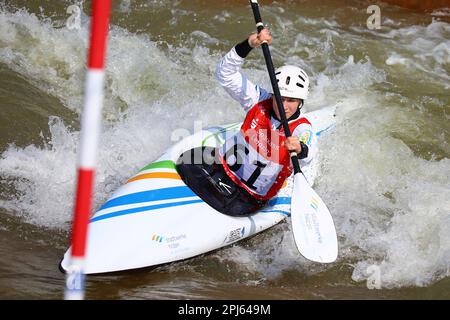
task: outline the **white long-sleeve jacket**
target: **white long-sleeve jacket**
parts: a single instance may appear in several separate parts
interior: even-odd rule
[[[216,78],[224,89],[229,93],[231,97],[238,101],[247,113],[256,103],[271,98],[272,94],[266,90],[248,80],[246,76],[239,71],[245,60],[245,59],[238,55],[234,47],[219,61],[216,70]],[[304,144],[308,146],[308,157],[299,160],[301,166],[307,165],[313,158],[316,152],[316,137],[311,124],[303,123],[296,127],[292,134],[298,137]],[[281,122],[272,116],[271,119],[272,128],[275,129],[279,127]]]

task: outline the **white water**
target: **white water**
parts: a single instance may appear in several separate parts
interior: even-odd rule
[[[338,262],[354,265],[352,280],[364,281],[371,275],[368,268],[374,265],[380,269],[381,288],[425,286],[449,275],[450,257],[450,163],[449,158],[425,160],[394,134],[410,135],[427,143],[436,143],[435,136],[420,136],[421,128],[415,131],[415,124],[423,120],[424,114],[408,107],[410,100],[382,90],[376,85],[385,85],[397,72],[407,74],[415,82],[423,74],[440,89],[448,89],[449,45],[449,25],[441,22],[390,30],[377,36],[388,48],[383,56],[384,66],[375,66],[371,56],[358,60],[352,55],[339,56],[334,48],[338,37],[329,29],[340,26],[333,20],[309,19],[301,23],[320,25],[322,31],[315,35],[296,34],[295,41],[322,45],[319,51],[293,46],[286,56],[306,52],[313,63],[309,65],[298,56],[287,58],[289,62],[307,66],[315,83],[307,106],[311,110],[334,103],[338,104],[338,123],[334,131],[322,137],[319,160],[321,172],[314,186],[331,209],[339,236],[340,254]],[[107,65],[107,95],[96,179],[95,207],[100,206],[110,194],[140,168],[156,158],[171,144],[170,135],[176,128],[186,128],[192,132],[194,121],[199,120],[205,126],[237,121],[243,117],[243,112],[216,83],[213,77],[215,65],[223,52],[210,49],[212,35],[198,29],[190,35],[198,44],[192,47],[171,47],[163,51],[149,37],[133,34],[114,25],[110,32]],[[49,119],[50,134],[42,145],[19,148],[12,145],[0,156],[0,176],[9,178],[13,192],[0,202],[0,206],[36,225],[68,230],[72,212],[78,132],[56,116]],[[83,16],[81,30],[69,30],[63,27],[55,28],[50,20],[43,21],[24,11],[12,14],[2,9],[0,13],[0,60],[42,90],[59,98],[67,108],[80,113],[88,28],[87,19]],[[230,260],[242,266],[245,272],[256,273],[261,279],[278,277],[287,268],[310,274],[319,273],[331,267],[313,265],[300,256],[293,242],[289,224],[278,226],[281,234],[262,235],[261,241],[249,248],[237,245],[216,253],[222,260]],[[260,56],[253,52],[245,73],[252,79],[258,79],[267,84],[266,72]],[[351,43],[365,44],[364,35],[344,33],[342,37]],[[287,29],[299,21],[279,21],[273,28]],[[284,57],[282,44],[273,51]],[[436,97],[436,103],[446,107],[447,102]],[[443,135],[443,149],[448,151],[448,143]]]

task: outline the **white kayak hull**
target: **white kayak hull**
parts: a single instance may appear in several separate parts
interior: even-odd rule
[[[290,215],[291,188],[285,187],[260,211],[249,217],[234,217],[222,214],[208,205],[189,189],[180,178],[175,169],[176,160],[183,152],[195,147],[204,146],[216,147],[223,143],[225,137],[236,132],[241,126],[237,124],[206,129],[182,140],[166,152],[157,160],[144,168],[116,191],[110,199],[94,214],[89,223],[85,267],[85,274],[103,273],[154,266],[190,258],[229,245],[272,227]],[[314,126],[316,136],[329,129],[334,123],[334,108],[330,107],[309,113],[305,115]],[[70,247],[65,254],[60,266],[66,271],[70,263]],[[308,172],[312,179],[315,173]]]

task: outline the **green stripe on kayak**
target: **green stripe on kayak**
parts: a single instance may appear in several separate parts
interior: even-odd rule
[[[138,171],[140,172],[151,169],[163,168],[176,170],[174,162],[169,160],[165,160],[167,161],[161,161],[153,163],[150,164]]]
[[[214,137],[217,141],[220,145],[221,144],[224,142],[224,139],[220,138],[219,135],[220,135],[228,130],[229,130],[232,128],[237,127],[241,125],[241,123],[235,123],[233,124],[223,128],[217,132],[210,135],[203,139],[202,143],[200,144],[203,146],[205,145],[206,141],[212,137]]]

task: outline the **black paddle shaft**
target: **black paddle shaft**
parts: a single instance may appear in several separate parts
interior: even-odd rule
[[[289,128],[280,93],[277,80],[275,74],[274,68],[268,44],[266,43],[262,43],[262,48],[266,64],[269,74],[270,79],[280,115],[286,138],[287,137],[291,136],[290,128]],[[254,16],[258,33],[264,28],[259,10],[259,6],[257,0],[250,0],[250,2]],[[291,158],[294,169],[294,173],[299,173],[301,171],[298,160],[297,154],[291,154]]]

